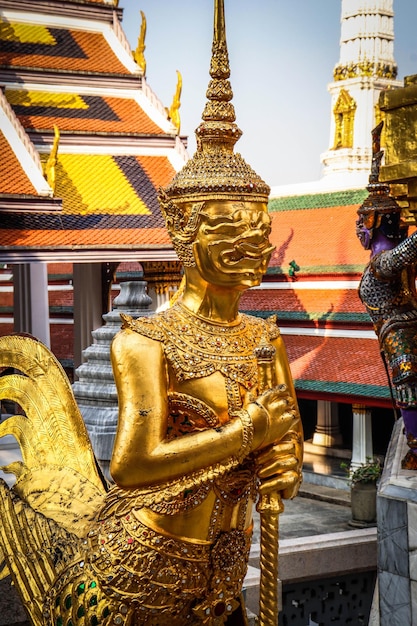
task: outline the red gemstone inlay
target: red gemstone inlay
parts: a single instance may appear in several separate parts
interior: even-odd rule
[[[214,608],[214,615],[217,617],[219,617],[225,613],[226,609],[226,604],[223,602],[218,602]]]

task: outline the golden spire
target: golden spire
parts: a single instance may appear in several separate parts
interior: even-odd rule
[[[181,121],[179,111],[181,104],[180,100],[182,88],[182,78],[181,74],[177,69],[177,82],[176,91],[173,97],[173,100],[168,112],[168,116],[171,121],[177,130],[178,135],[180,131]]]
[[[53,145],[45,166],[45,176],[47,181],[49,185],[55,194],[56,180],[56,167],[58,150],[60,137],[60,133],[57,125],[54,125],[54,138]]]
[[[142,70],[144,77],[146,74],[146,60],[144,54],[145,49],[146,25],[146,18],[144,12],[140,10],[141,17],[142,19],[140,32],[136,49],[133,55],[135,61],[139,66]]]
[[[214,26],[210,75],[211,79],[206,93],[208,99],[202,115],[202,122],[196,130],[197,149],[194,155],[161,194],[160,200],[163,211],[167,206],[167,199],[179,202],[221,199],[267,202],[270,189],[243,159],[240,154],[234,152],[234,146],[242,134],[235,122],[235,111],[232,103],[233,93],[229,79],[230,71],[227,47],[224,8],[224,0],[215,0],[214,9]]]

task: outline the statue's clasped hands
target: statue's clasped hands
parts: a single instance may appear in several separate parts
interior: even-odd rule
[[[261,495],[273,492],[281,492],[284,498],[291,498],[300,482],[299,471],[299,463],[296,447],[299,443],[295,427],[299,418],[294,399],[290,396],[286,385],[279,385],[266,391],[249,403],[246,407],[253,421],[255,434],[254,439],[254,449],[258,475],[261,481],[259,490]]]

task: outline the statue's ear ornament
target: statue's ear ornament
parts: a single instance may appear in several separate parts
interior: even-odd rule
[[[177,254],[179,258],[187,268],[195,266],[192,245],[196,236],[200,222],[201,212],[205,204],[204,201],[191,203],[191,210],[189,206],[182,203],[177,203],[170,199],[164,190],[160,188],[159,193],[159,200],[162,212],[164,216],[167,228]]]

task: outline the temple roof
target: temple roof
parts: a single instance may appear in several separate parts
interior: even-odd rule
[[[149,135],[161,135],[165,134],[164,130],[153,120],[149,116],[135,99],[129,98],[108,97],[100,95],[82,95],[76,92],[68,93],[58,93],[54,91],[29,91],[13,89],[6,89],[5,94],[16,115],[28,133],[35,131],[50,130],[54,125],[58,126],[60,133],[76,132],[87,135],[91,133],[97,134],[114,133]]]
[[[147,84],[141,68],[136,64],[118,19],[122,14],[113,1],[64,3],[54,0],[45,7],[45,0],[22,1],[21,5],[6,0],[0,23],[0,69],[3,91],[0,95],[0,115],[7,121],[8,133],[2,137],[5,157],[1,165],[0,212],[5,218],[0,220],[0,260],[20,262],[33,260],[56,261],[71,260],[75,252],[78,259],[99,260],[138,258],[167,259],[175,257],[157,201],[158,188],[167,184],[186,161],[185,142],[180,139],[163,106]],[[26,176],[30,164],[31,176]]]
[[[11,67],[50,70],[112,74],[126,74],[130,73],[114,52],[102,33],[77,30],[73,28],[55,28],[40,24],[31,24],[13,21],[3,21],[0,33],[1,49],[0,62]]]
[[[377,340],[368,315],[358,296],[359,280],[370,254],[362,248],[356,236],[355,225],[357,210],[367,195],[366,188],[341,191],[270,198],[269,209],[272,219],[272,241],[276,247],[266,278],[260,287],[248,291],[242,296],[241,309],[249,313],[263,317],[276,316],[286,346],[297,393],[300,398],[322,399],[387,407],[391,406],[389,387]]]
[[[264,283],[260,289],[252,289],[244,294],[241,301],[243,307],[248,312],[266,317],[276,314],[281,325],[301,324],[312,327],[317,324],[325,326],[341,324],[358,327],[364,324],[369,326],[369,318],[358,295],[357,288],[357,281],[352,281],[351,285],[338,287],[336,282],[325,281],[322,285],[317,282],[308,283],[308,288],[306,288],[306,282],[298,282]]]
[[[325,274],[360,274],[369,259],[369,253],[364,251],[355,233],[356,212],[368,193],[365,189],[276,198],[272,198],[269,203],[269,209],[272,219],[272,233],[271,238],[276,248],[272,257],[268,273],[273,274],[287,273],[290,262],[294,260],[299,267],[298,275]]]
[[[338,401],[366,404],[389,407],[392,405],[387,377],[379,351],[379,345],[376,337],[369,338],[362,336],[355,337],[349,336],[342,337],[328,336],[305,336],[285,333],[283,335],[297,392],[300,397],[312,397]]]

